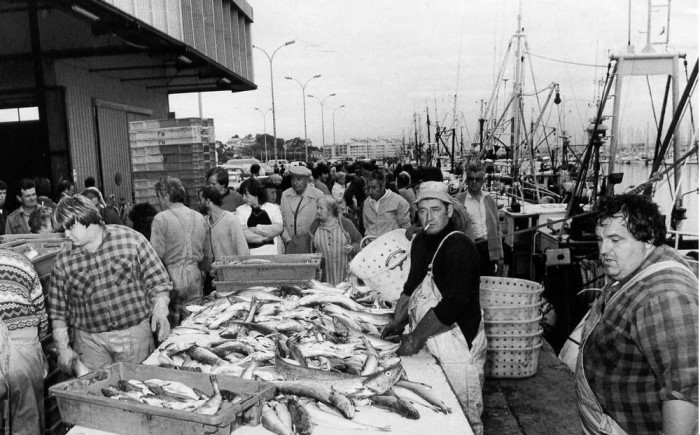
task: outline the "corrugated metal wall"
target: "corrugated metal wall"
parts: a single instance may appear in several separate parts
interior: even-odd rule
[[[102,0],[165,33],[189,45],[193,48],[246,79],[253,82],[252,55],[252,47],[250,31],[250,25],[253,19],[252,8],[243,0]]]
[[[164,92],[148,91],[141,87],[133,87],[112,79],[88,72],[89,64],[73,60],[56,62],[55,71],[57,84],[66,87],[65,95],[68,129],[71,147],[71,158],[78,189],[82,189],[85,177],[90,176],[100,177],[113,182],[115,173],[112,169],[118,167],[126,167],[130,162],[127,119],[123,118],[123,128],[126,136],[121,136],[116,129],[107,128],[99,137],[101,142],[118,148],[108,152],[110,159],[116,159],[103,167],[103,173],[99,174],[98,135],[94,110],[95,99],[153,111],[149,118],[161,119],[167,117],[168,107],[168,95]],[[120,189],[106,185],[105,196],[115,194],[118,198],[121,194]],[[127,201],[130,201],[130,181]]]

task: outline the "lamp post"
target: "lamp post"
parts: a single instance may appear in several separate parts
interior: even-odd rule
[[[278,159],[276,143],[277,136],[276,135],[276,123],[275,108],[274,91],[273,70],[272,65],[273,59],[278,50],[284,47],[295,43],[295,41],[291,40],[278,47],[273,51],[272,55],[270,55],[263,49],[257,46],[253,45],[253,47],[263,52],[268,59],[270,66],[271,88],[272,111],[273,127],[273,144],[274,158],[276,162]]]
[[[336,111],[340,109],[345,107],[345,105],[341,105],[333,110],[332,118],[333,132],[333,142],[332,157],[335,158],[336,137],[335,134],[335,115]]]
[[[319,98],[309,94],[308,97],[310,98],[314,98],[319,102],[321,106],[322,124],[322,149],[326,148],[325,147],[325,134],[324,111],[324,103],[327,98],[332,97],[336,95],[335,93],[331,93],[323,98],[324,99],[319,99]],[[333,147],[332,152],[332,157],[335,157],[335,150]]]
[[[269,162],[269,157],[267,144],[266,123],[266,116],[268,111],[269,113],[270,109],[264,111],[256,107],[257,108],[253,108],[257,111],[260,112],[263,117],[264,129],[264,138],[265,156],[265,160]]]
[[[307,84],[312,80],[316,78],[320,78],[322,75],[318,74],[306,80],[303,84],[298,79],[288,76],[284,78],[288,80],[293,80],[297,82],[301,87],[302,91],[303,111],[304,127],[305,143],[304,141],[305,147],[305,158],[307,163],[309,160],[308,154],[307,133],[306,108],[305,100],[306,98],[305,89]]]

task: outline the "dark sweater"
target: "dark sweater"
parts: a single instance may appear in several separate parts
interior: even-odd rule
[[[458,233],[449,237],[440,249],[433,265],[433,275],[435,283],[442,295],[442,300],[433,308],[437,317],[443,324],[450,325],[457,322],[470,348],[472,341],[476,335],[481,319],[481,314],[479,298],[480,268],[480,261],[478,252],[472,241],[462,233]],[[411,268],[402,292],[409,297],[421,283],[427,274],[428,267],[441,241],[456,228],[451,220],[443,231],[435,235],[428,235],[423,232],[417,234],[411,246]]]

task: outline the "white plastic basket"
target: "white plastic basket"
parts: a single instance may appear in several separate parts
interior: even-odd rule
[[[509,334],[493,334],[487,336],[488,348],[491,349],[519,349],[530,348],[535,346],[541,344],[541,340],[542,330],[537,331],[539,332],[519,335]]]
[[[362,249],[352,260],[349,265],[350,272],[362,280],[371,288],[378,291],[381,299],[387,301],[396,301],[402,292],[410,269],[410,252],[411,242],[405,238],[405,229],[397,229],[384,234],[374,240]]]
[[[523,378],[532,376],[536,374],[538,366],[539,351],[542,346],[542,342],[532,347],[516,349],[487,349],[486,358],[484,369],[485,376],[493,378]]]
[[[495,306],[483,308],[485,321],[522,321],[532,319],[540,314],[541,302],[527,305],[505,306]]]
[[[531,319],[519,321],[488,321],[484,320],[485,332],[487,336],[500,334],[507,335],[521,335],[534,333],[538,331],[540,327],[540,321],[542,317],[541,314],[536,317]]]
[[[487,308],[492,306],[525,305],[530,305],[540,301],[540,297],[544,289],[543,285],[532,281],[514,278],[496,277],[481,277],[480,284],[480,300],[482,308]]]

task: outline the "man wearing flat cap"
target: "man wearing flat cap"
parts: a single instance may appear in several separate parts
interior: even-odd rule
[[[397,303],[393,319],[382,332],[383,337],[400,334],[408,322],[410,333],[402,335],[402,344],[396,352],[400,355],[413,355],[426,345],[428,349],[438,360],[475,434],[483,434],[483,427],[480,417],[483,407],[481,391],[486,350],[486,340],[479,299],[480,265],[479,254],[473,242],[450,219],[454,212],[454,204],[444,183],[430,181],[422,184],[416,200],[417,212],[422,229],[414,238],[411,248],[411,264],[409,274],[402,293]]]
[[[309,233],[310,226],[316,217],[316,201],[325,194],[309,184],[311,173],[309,169],[303,166],[293,166],[288,169],[292,176],[292,187],[283,191],[280,205],[284,226],[282,237],[287,254],[298,253],[311,253],[311,237]]]

